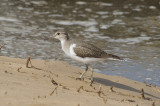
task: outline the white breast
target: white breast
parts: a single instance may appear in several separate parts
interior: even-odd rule
[[[69,49],[70,55],[75,56],[76,56],[76,53],[74,51],[74,47],[76,47],[76,44],[71,44]]]

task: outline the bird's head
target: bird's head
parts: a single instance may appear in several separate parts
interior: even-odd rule
[[[69,36],[67,32],[63,31],[58,31],[52,36],[55,38],[61,40],[59,41],[64,40],[69,40]]]

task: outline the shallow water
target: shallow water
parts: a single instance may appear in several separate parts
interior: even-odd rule
[[[122,62],[118,61],[105,61],[93,64],[95,71],[105,74],[123,76],[135,80],[155,85],[160,86],[160,18],[160,4],[159,0],[149,1],[151,0],[108,0],[107,2],[104,0],[97,0],[91,1],[87,0],[83,1],[69,0],[68,1],[48,0],[0,0],[0,45],[5,41],[6,45],[1,51],[1,55],[13,57],[18,57],[25,58],[29,56],[36,59],[55,60],[63,60],[77,66],[81,66],[84,68],[83,64],[77,63],[66,56],[61,49],[60,44],[57,40],[52,39],[51,36],[55,31],[63,29],[67,31],[72,38],[86,41],[95,44],[99,47],[108,52],[120,56],[124,58],[129,61]]]

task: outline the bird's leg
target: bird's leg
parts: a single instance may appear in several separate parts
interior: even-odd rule
[[[83,75],[88,71],[88,64],[85,64],[86,68],[84,72],[81,74],[79,78],[76,78],[82,80],[83,79]]]
[[[88,66],[89,65],[85,64],[86,68],[84,72],[80,75],[80,79],[82,79],[84,74],[88,71]]]
[[[91,82],[92,83],[93,83],[93,79],[94,81],[93,76],[93,72],[94,72],[93,68],[90,67],[91,75],[91,80],[90,78]]]

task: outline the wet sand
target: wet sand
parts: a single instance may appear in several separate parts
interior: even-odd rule
[[[78,67],[73,66],[67,63],[60,61],[55,61],[37,60],[31,59],[32,67],[30,66],[30,62],[27,69],[26,64],[27,59],[13,58],[8,57],[0,56],[0,98],[1,100],[0,105],[3,106],[107,106],[149,106],[160,106],[160,88],[156,86],[150,85],[132,80],[128,79],[118,76],[110,76],[97,73],[94,73],[95,82],[91,84],[88,79],[91,73],[88,71],[83,82],[75,79],[84,71]],[[142,92],[142,87],[144,92]]]

